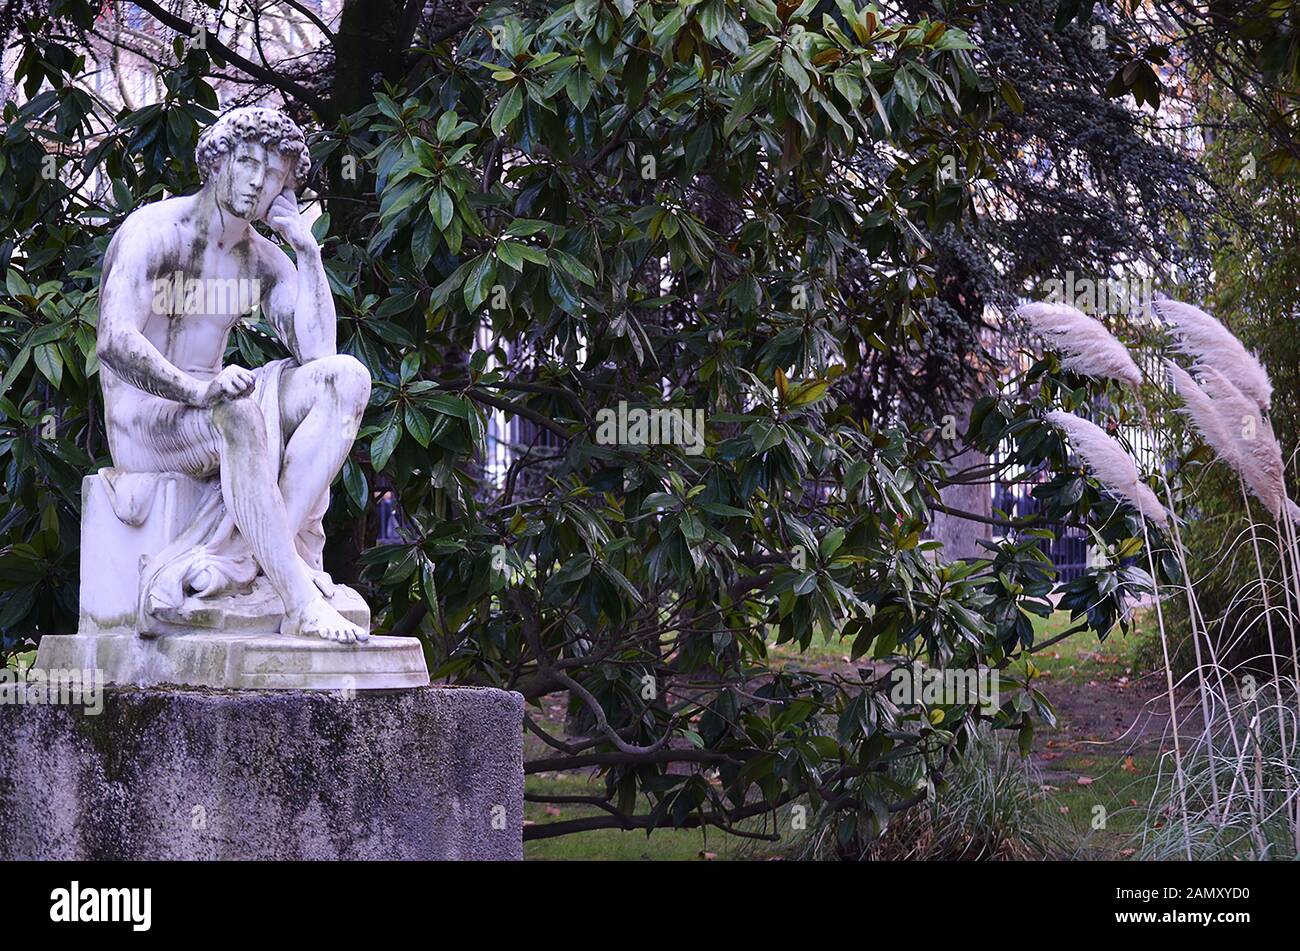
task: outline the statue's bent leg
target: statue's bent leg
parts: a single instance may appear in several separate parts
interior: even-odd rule
[[[368,634],[346,620],[324,601],[310,578],[294,546],[294,536],[277,481],[261,410],[253,399],[246,398],[217,403],[211,410],[212,422],[221,438],[220,461],[222,492],[227,507],[261,567],[285,605],[285,619],[281,629],[288,633],[303,633],[341,641],[364,639]]]
[[[226,506],[265,574],[283,600],[287,615],[300,612],[312,595],[312,588],[293,547],[292,536],[273,469],[264,422],[260,409],[251,398],[217,403],[211,410],[213,423],[220,436],[220,469],[222,493]]]
[[[340,354],[319,359],[286,371],[281,381],[281,413],[283,430],[290,434],[285,447],[279,483],[290,525],[295,533],[300,530],[340,470],[355,439],[370,393],[371,377],[364,365],[349,355]]]

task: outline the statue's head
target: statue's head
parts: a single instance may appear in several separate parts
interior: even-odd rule
[[[277,194],[287,188],[295,192],[310,170],[310,159],[302,130],[285,114],[277,109],[257,107],[239,107],[226,112],[198,138],[196,157],[202,179],[214,186],[217,200],[224,210],[248,221],[262,220]]]

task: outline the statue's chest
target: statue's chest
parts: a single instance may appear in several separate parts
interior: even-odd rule
[[[262,291],[261,282],[246,254],[241,254],[241,246],[229,250],[217,248],[192,248],[180,257],[180,265],[157,275],[154,282],[154,314],[172,322],[181,321],[189,325],[204,324],[223,334],[243,316],[248,314],[260,304]]]

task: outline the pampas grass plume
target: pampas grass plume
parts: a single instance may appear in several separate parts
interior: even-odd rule
[[[1141,385],[1141,373],[1127,350],[1107,329],[1102,323],[1070,305],[1040,302],[1028,304],[1018,308],[1017,313],[1056,350],[1060,351],[1062,366],[1067,370],[1091,377],[1116,379],[1136,389]]]
[[[1239,468],[1239,451],[1235,440],[1229,432],[1213,400],[1181,366],[1171,360],[1166,362],[1175,392],[1185,401],[1182,411],[1189,419],[1206,444],[1226,463],[1235,470]]]
[[[1058,410],[1047,413],[1048,421],[1066,434],[1076,454],[1105,488],[1132,504],[1145,517],[1163,527],[1168,524],[1168,512],[1149,488],[1140,481],[1135,464],[1123,447],[1092,422],[1070,413]]]
[[[1194,369],[1202,376],[1202,388],[1211,398],[1224,432],[1235,446],[1236,456],[1235,466],[1247,486],[1276,519],[1280,516],[1286,497],[1282,451],[1271,426],[1254,401],[1237,388],[1225,374],[1209,364],[1198,364]]]
[[[1212,316],[1190,304],[1167,300],[1152,303],[1156,313],[1173,324],[1176,348],[1203,364],[1213,367],[1224,375],[1243,393],[1254,401],[1261,410],[1267,411],[1271,401],[1272,386],[1267,373],[1258,359],[1245,348],[1241,341]]]

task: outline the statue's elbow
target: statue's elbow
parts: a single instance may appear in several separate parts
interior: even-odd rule
[[[112,369],[117,370],[124,364],[126,352],[119,334],[101,332],[96,341],[96,355],[100,363]]]
[[[113,341],[105,336],[100,336],[96,343],[96,356],[100,363],[111,367],[117,362],[117,350]]]

